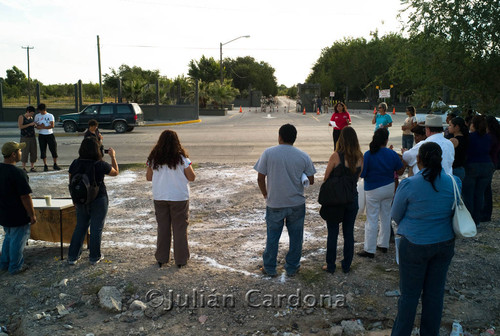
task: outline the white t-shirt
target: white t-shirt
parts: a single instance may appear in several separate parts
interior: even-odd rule
[[[163,165],[158,168],[153,170],[152,184],[153,194],[153,200],[176,201],[184,201],[189,199],[189,182],[184,173],[184,170],[190,166],[191,162],[188,158],[181,156],[183,163],[177,165],[175,169],[170,169],[167,165]]]
[[[427,142],[435,142],[441,147],[442,151],[442,160],[441,165],[447,174],[452,174],[452,167],[455,155],[455,149],[453,143],[449,140],[445,138],[442,133],[430,135],[427,139],[421,141],[410,149],[403,153],[403,160],[412,168],[415,175],[418,173],[419,169],[416,163],[417,163],[416,157],[418,153],[419,149],[421,145]]]
[[[415,116],[410,116],[406,118],[403,125],[409,127],[407,126],[411,126],[413,123],[417,122],[417,120]],[[403,131],[403,135],[412,135],[411,128]]]
[[[48,113],[42,115],[41,113],[36,114],[34,118],[34,122],[37,124],[42,124],[45,126],[50,126],[51,122],[54,122],[55,120],[54,116],[50,113],[46,112]],[[39,129],[39,134],[46,135],[53,134],[53,128],[49,129]]]

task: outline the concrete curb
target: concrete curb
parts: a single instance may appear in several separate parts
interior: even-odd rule
[[[163,123],[147,124],[143,125],[142,127],[161,126],[168,126],[179,125],[197,123],[202,122],[201,118],[196,120],[193,120],[178,122]]]

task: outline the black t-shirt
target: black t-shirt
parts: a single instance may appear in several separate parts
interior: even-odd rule
[[[23,226],[30,223],[30,219],[22,203],[20,196],[31,194],[32,191],[29,185],[29,180],[25,171],[11,164],[0,163],[0,225],[7,227]]]
[[[112,166],[108,163],[101,160],[100,161],[80,159],[75,159],[72,163],[69,168],[69,174],[73,175],[77,173],[86,173],[92,181],[92,166],[96,167],[95,168],[95,177],[96,183],[100,186],[99,191],[97,197],[106,196],[107,198],[107,193],[106,188],[104,182],[104,176],[110,173]]]

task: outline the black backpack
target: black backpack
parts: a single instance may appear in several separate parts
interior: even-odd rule
[[[97,196],[99,192],[99,186],[96,182],[95,177],[95,163],[92,164],[92,169],[89,169],[89,165],[81,164],[80,167],[79,172],[71,175],[71,179],[69,185],[69,191],[74,204],[90,204]]]

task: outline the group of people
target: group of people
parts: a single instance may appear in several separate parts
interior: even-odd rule
[[[57,163],[58,154],[57,153],[57,142],[53,132],[53,129],[55,125],[55,118],[51,113],[47,112],[46,105],[42,103],[38,105],[37,109],[38,113],[36,115],[34,106],[28,106],[24,114],[18,117],[18,127],[20,130],[20,143],[26,143],[21,160],[23,169],[27,172],[26,167],[29,158],[31,167],[29,171],[32,172],[36,172],[35,163],[37,160],[37,142],[35,134],[35,129],[38,130],[38,139],[40,151],[40,157],[43,161],[44,165],[44,172],[49,170],[47,163],[47,145],[53,158],[53,170],[61,170]]]
[[[482,200],[491,182],[494,166],[492,155],[498,159],[500,133],[498,124],[482,116],[474,116],[467,129],[458,116],[450,120],[449,133],[454,137],[450,140],[444,138],[440,115],[426,115],[425,125],[414,126],[414,109],[407,109],[408,118],[402,128],[413,132],[417,127],[424,128],[425,139],[415,137],[416,145],[403,134],[404,147],[400,156],[388,146],[389,130],[393,122],[384,116],[388,107],[383,103],[379,105],[380,118],[374,115],[373,122],[377,126],[368,150],[362,154],[356,133],[344,103],[337,103],[332,118],[333,134],[335,149],[328,162],[324,177],[324,182],[341,166],[356,184],[359,177],[363,177],[367,216],[364,249],[357,254],[361,257],[374,258],[376,250],[386,253],[389,247],[391,219],[398,223],[397,234],[401,236],[399,251],[400,284],[401,294],[398,305],[398,313],[393,330],[393,335],[410,335],[419,299],[422,293],[421,333],[437,334],[440,323],[447,270],[454,253],[454,234],[451,227],[454,199],[453,178],[463,190],[464,199],[477,224],[481,221]],[[278,144],[265,150],[253,168],[257,171],[257,184],[266,202],[266,221],[267,235],[261,272],[272,277],[277,276],[277,256],[280,237],[285,225],[289,236],[289,246],[284,266],[287,276],[294,277],[299,271],[302,251],[305,208],[304,185],[314,184],[315,167],[309,155],[294,146],[298,131],[292,124],[285,124],[278,131]],[[189,210],[189,184],[196,177],[186,150],[181,145],[176,132],[165,129],[147,158],[146,178],[152,185],[155,214],[158,225],[157,246],[155,256],[159,268],[170,262],[172,234],[175,264],[179,267],[186,265],[190,257],[187,233]],[[102,231],[108,208],[108,198],[104,181],[104,175],[115,176],[119,173],[115,150],[108,148],[111,164],[102,160],[103,152],[97,125],[89,125],[88,133],[81,143],[78,156],[69,167],[69,179],[74,173],[91,172],[99,186],[99,192],[96,198],[88,204],[76,204],[77,223],[68,252],[68,263],[73,266],[80,259],[84,239],[90,226],[89,262],[96,265],[103,257],[100,250]],[[0,190],[2,195],[17,195],[8,199],[3,196],[0,211],[1,224],[6,231],[0,262],[1,269],[16,274],[23,270],[22,250],[29,235],[29,226],[36,223],[27,174],[14,165],[21,160],[26,143],[8,142],[2,148],[4,162],[0,167]],[[334,273],[336,269],[337,240],[341,223],[344,239],[342,270],[345,274],[350,272],[354,254],[354,224],[359,208],[357,191],[354,187],[353,202],[331,210],[325,218],[328,232],[325,272]],[[408,166],[412,173],[397,186],[398,178]],[[24,215],[13,219],[8,209],[15,209]]]

